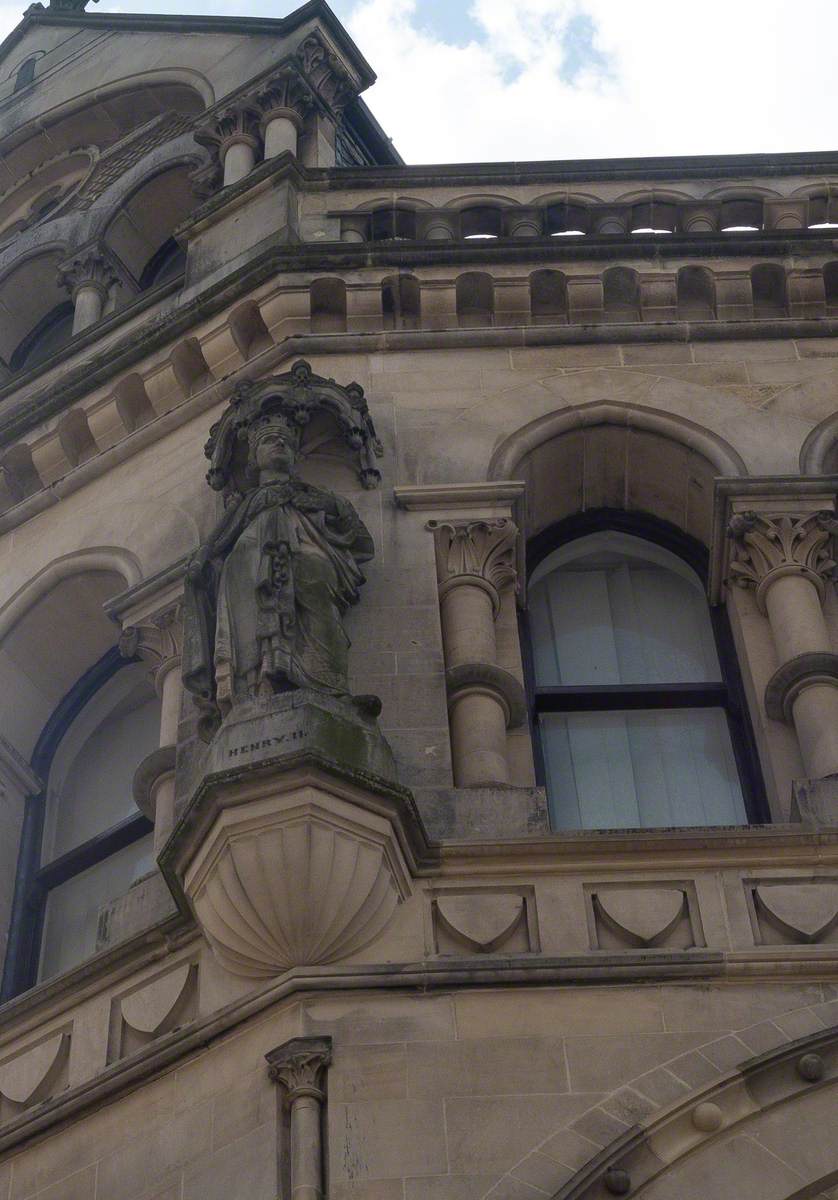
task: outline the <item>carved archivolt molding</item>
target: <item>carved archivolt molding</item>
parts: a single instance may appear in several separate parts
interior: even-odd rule
[[[772,515],[748,511],[733,515],[728,526],[728,535],[735,544],[729,570],[731,582],[741,587],[755,587],[758,606],[765,613],[764,597],[769,586],[778,578],[785,575],[803,576],[813,583],[822,599],[827,579],[831,578],[836,565],[832,555],[831,539],[838,526],[835,515],[827,510],[799,516],[784,514]]]
[[[518,529],[509,518],[479,519],[464,518],[428,521],[427,527],[435,536],[438,579],[441,598],[453,587],[465,582],[478,582],[488,586],[496,616],[499,608],[499,591],[517,581],[515,558]]]

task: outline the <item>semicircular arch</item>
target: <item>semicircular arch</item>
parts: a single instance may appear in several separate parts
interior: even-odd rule
[[[530,537],[573,514],[595,508],[610,508],[648,513],[684,531],[708,546],[711,541],[714,481],[717,476],[746,476],[749,472],[739,452],[717,434],[685,418],[655,409],[617,401],[599,401],[546,414],[517,430],[498,445],[490,461],[487,478],[495,480],[523,479],[527,484],[526,536]]]

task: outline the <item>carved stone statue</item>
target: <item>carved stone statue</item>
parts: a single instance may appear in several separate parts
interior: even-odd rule
[[[372,538],[351,503],[339,496],[304,482],[296,475],[302,432],[318,409],[329,413],[361,460],[361,481],[372,486],[379,476],[370,456],[380,452],[361,389],[341,389],[331,381],[313,378],[307,364],[299,363],[290,374],[239,388],[222,420],[213,428],[206,452],[213,464],[207,480],[226,495],[226,512],[188,565],[185,593],[184,684],[202,710],[201,732],[208,738],[233,708],[249,702],[262,703],[283,692],[299,688],[334,697],[348,697],[347,666],[348,639],[341,620],[346,609],[357,601],[364,578],[360,565],[374,556]]]

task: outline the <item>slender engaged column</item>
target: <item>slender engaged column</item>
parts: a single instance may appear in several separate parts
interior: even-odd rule
[[[171,833],[174,823],[175,779],[175,751],[177,742],[182,690],[180,671],[182,643],[182,607],[178,602],[153,618],[149,623],[130,627],[124,631],[120,644],[124,657],[140,656],[149,664],[154,685],[161,702],[159,749],[141,763],[134,778],[134,793],[137,804],[154,823],[154,853],[159,853]]]
[[[794,723],[801,753],[809,778],[821,778],[838,773],[838,656],[833,651],[822,607],[826,588],[835,567],[830,550],[830,540],[836,529],[836,518],[832,512],[812,512],[802,515],[766,515],[748,511],[733,516],[728,531],[735,547],[730,569],[732,583],[754,588],[758,607],[769,620],[779,666],[766,689],[766,710],[771,718]]]
[[[116,261],[108,248],[100,244],[94,244],[86,247],[72,258],[62,263],[59,269],[59,281],[70,293],[74,305],[73,336],[97,323],[101,318],[111,290],[119,281],[121,277]]]
[[[281,1105],[288,1115],[288,1137],[291,1145],[284,1146],[280,1171],[286,1178],[291,1200],[324,1200],[324,1175],[322,1130],[325,1099],[325,1072],[331,1061],[331,1037],[294,1038],[266,1055],[270,1078],[281,1090]]]
[[[252,100],[240,100],[212,114],[210,122],[195,131],[195,140],[209,151],[216,171],[221,168],[224,187],[237,183],[248,175],[255,165],[260,148],[259,131],[259,111]]]
[[[523,720],[523,694],[520,683],[498,665],[495,625],[501,602],[500,591],[516,582],[514,555],[518,529],[508,519],[429,521],[428,527],[435,535],[454,778],[456,786],[475,786],[510,782],[505,742],[507,729]]]

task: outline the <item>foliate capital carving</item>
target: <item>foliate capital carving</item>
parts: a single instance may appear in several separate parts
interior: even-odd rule
[[[122,279],[122,274],[116,261],[110,251],[104,245],[95,244],[85,247],[71,258],[64,261],[58,268],[58,282],[69,291],[74,302],[81,288],[96,288],[105,300],[110,288]]]
[[[293,1039],[267,1054],[269,1079],[286,1091],[288,1102],[293,1103],[296,1099],[306,1096],[312,1097],[321,1102],[324,1098],[323,1074],[331,1062],[331,1052],[332,1038],[326,1037],[302,1037]]]
[[[476,519],[430,520],[426,527],[435,534],[437,570],[441,596],[454,587],[466,582],[480,582],[490,592],[496,616],[500,606],[499,593],[505,587],[517,583],[516,548],[518,533],[516,525],[509,518]]]
[[[748,511],[735,514],[730,520],[727,532],[734,545],[730,566],[730,581],[740,587],[755,587],[758,606],[765,613],[764,597],[769,586],[778,578],[785,575],[802,576],[812,582],[823,598],[826,581],[832,578],[836,565],[832,555],[831,539],[838,530],[836,515],[830,511],[812,512],[804,515],[782,514],[764,514]]]
[[[335,116],[340,117],[346,106],[357,97],[358,88],[339,59],[328,47],[318,33],[314,32],[304,39],[297,51],[297,58],[308,81],[321,99],[332,111]]]
[[[254,103],[259,110],[263,126],[273,115],[280,113],[287,116],[300,127],[306,115],[315,103],[311,88],[296,69],[288,66],[283,66],[273,75],[263,82],[253,96]]]
[[[196,129],[194,133],[195,141],[210,151],[211,155],[220,162],[228,146],[236,142],[244,142],[258,149],[260,129],[260,111],[254,100],[250,97],[234,101],[210,114],[207,122]]]
[[[140,657],[149,665],[156,690],[161,691],[163,681],[168,672],[181,665],[183,627],[183,604],[179,601],[144,623],[124,628],[119,643],[120,652],[124,658]]]

